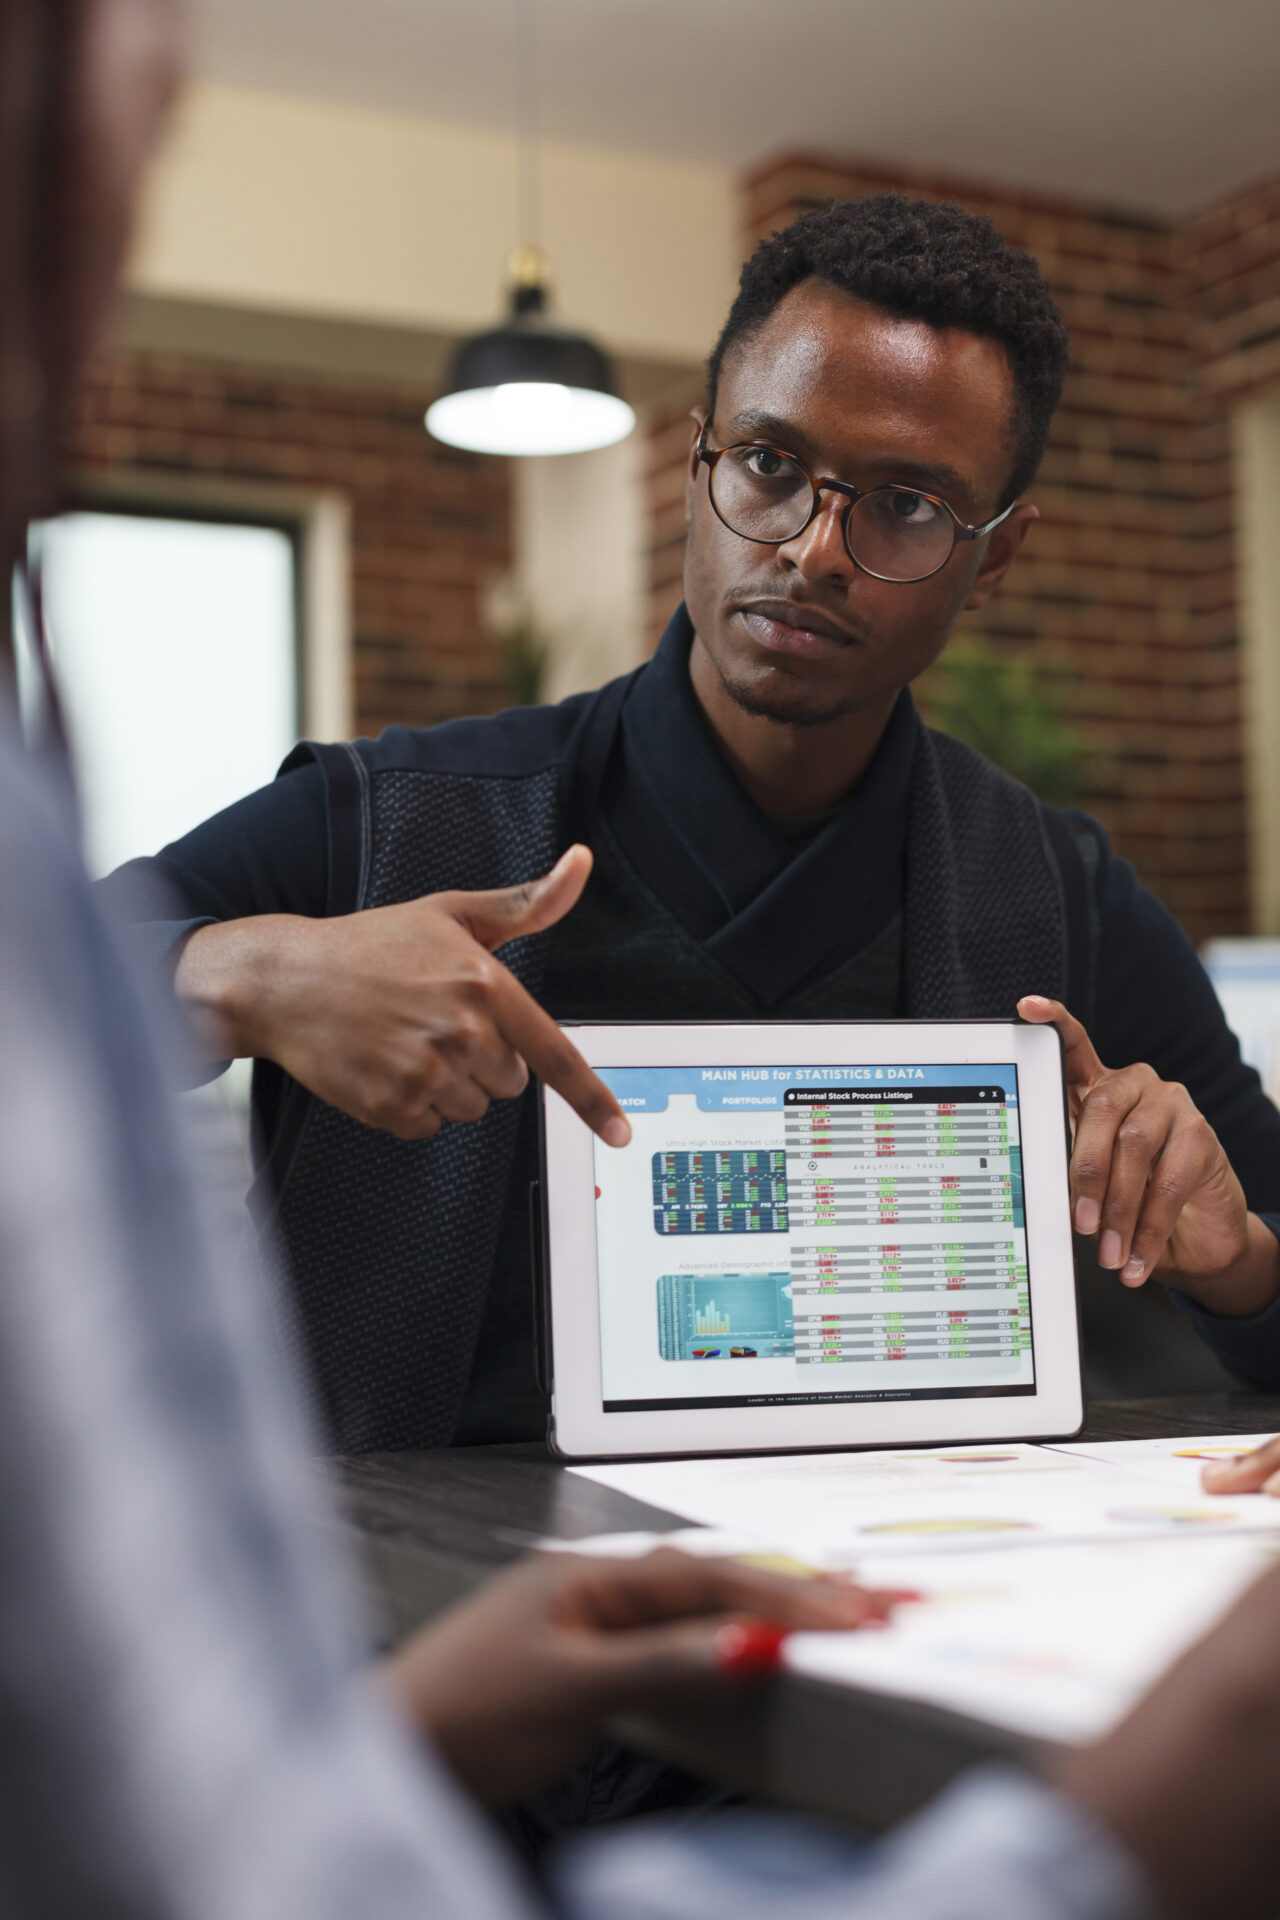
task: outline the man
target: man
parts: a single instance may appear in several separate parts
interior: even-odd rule
[[[172,919],[139,926],[134,937],[201,1026],[209,1059],[255,1056],[261,1170],[254,1205],[283,1235],[332,1434],[348,1450],[537,1436],[545,1430],[545,1401],[535,1374],[528,1216],[537,1137],[525,1063],[558,1085],[608,1141],[627,1130],[608,1094],[555,1032],[551,1018],[1009,1017],[1028,991],[1069,1004],[1115,1072],[1146,1060],[1165,1087],[1143,1090],[1131,1072],[1090,1097],[1111,1125],[1088,1195],[1077,1188],[1077,1222],[1108,1268],[1146,1279],[1164,1243],[1132,1251],[1139,1199],[1173,1129],[1207,1116],[1255,1208],[1280,1207],[1280,1119],[1245,1068],[1189,943],[1090,820],[1050,810],[960,745],[921,728],[906,687],[939,654],[959,613],[983,606],[1037,517],[1022,497],[1037,469],[1067,358],[1067,332],[1033,261],[961,209],[880,196],[808,214],[756,250],[713,357],[691,440],[686,598],[647,668],[563,705],[296,753],[275,783],[146,862],[182,903]],[[1147,1159],[1109,1186],[1138,1130],[1149,1136]],[[136,867],[108,883],[126,907]],[[1140,1129],[1131,1110],[1142,1099],[1159,1114]]]
[[[1007,1773],[974,1780],[869,1855],[815,1829],[739,1824],[722,1838],[637,1836],[564,1862],[538,1890],[517,1873],[470,1802],[530,1791],[569,1762],[602,1714],[760,1664],[779,1636],[750,1629],[763,1609],[792,1625],[851,1626],[883,1608],[851,1590],[661,1555],[644,1564],[551,1563],[523,1568],[413,1642],[382,1677],[382,1702],[349,1669],[353,1622],[324,1538],[298,1518],[316,1497],[264,1348],[259,1299],[218,1260],[162,1093],[155,1041],[84,885],[64,782],[23,755],[7,706],[0,717],[0,1008],[6,1067],[0,1082],[0,1752],[0,1906],[36,1920],[95,1915],[135,1920],[553,1920],[689,1920],[708,1913],[929,1920],[1252,1920],[1272,1908],[1280,1851],[1274,1783],[1280,1764],[1280,1575],[1263,1582],[1110,1739],[1063,1762],[1058,1791]],[[113,279],[141,164],[174,80],[173,13],[166,0],[0,0],[0,533],[6,565],[19,559],[30,514],[50,510],[55,435]],[[414,1725],[432,1744],[415,1754],[404,1735]]]

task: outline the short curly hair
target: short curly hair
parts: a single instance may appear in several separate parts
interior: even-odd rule
[[[712,411],[726,352],[762,326],[789,290],[814,276],[896,318],[922,321],[939,328],[958,328],[998,342],[1007,356],[1016,395],[1009,433],[1016,455],[1001,506],[1017,498],[1034,478],[1045,448],[1050,421],[1059,400],[1069,355],[1069,331],[1033,256],[1008,245],[989,220],[955,205],[885,193],[829,203],[806,213],[759,244],[742,269],[739,290],[708,363],[708,389]]]

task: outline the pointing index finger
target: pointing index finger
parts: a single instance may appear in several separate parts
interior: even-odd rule
[[[500,990],[500,1026],[504,1037],[545,1084],[559,1094],[606,1144],[612,1147],[624,1147],[631,1138],[631,1127],[614,1096],[550,1016],[512,975],[508,975]]]

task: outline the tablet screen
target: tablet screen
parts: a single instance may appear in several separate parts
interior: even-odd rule
[[[633,1141],[622,1153],[595,1146],[596,1209],[603,1399],[605,1412],[1034,1393],[1035,1389],[1016,1066],[1015,1065],[599,1067],[632,1123]]]

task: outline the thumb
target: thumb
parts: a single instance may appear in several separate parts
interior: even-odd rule
[[[1070,1087],[1088,1089],[1105,1071],[1084,1027],[1061,1002],[1034,993],[1019,1000],[1017,1006],[1018,1015],[1029,1024],[1055,1025],[1062,1036],[1065,1074]]]
[[[550,871],[538,879],[507,888],[470,892],[454,892],[449,903],[452,914],[490,952],[514,939],[540,932],[561,920],[578,901],[590,875],[593,857],[588,847],[577,845],[570,847]]]

